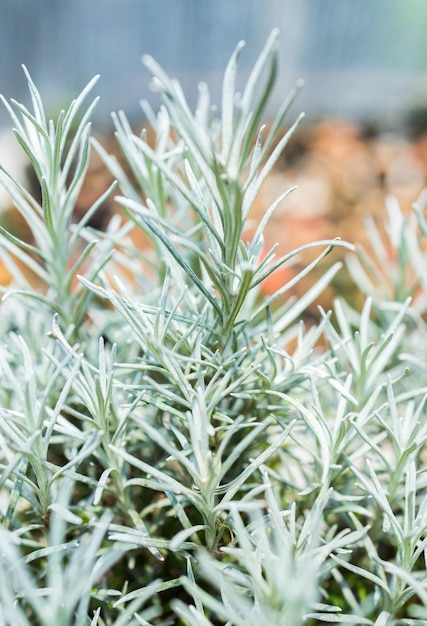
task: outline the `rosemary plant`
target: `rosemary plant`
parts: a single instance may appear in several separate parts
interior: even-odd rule
[[[369,226],[373,251],[355,256],[351,247],[334,237],[289,251],[265,250],[263,234],[270,217],[291,190],[285,190],[254,229],[249,229],[250,212],[261,188],[302,118],[285,127],[286,117],[301,86],[298,82],[269,127],[261,125],[277,72],[277,32],[272,33],[240,95],[235,88],[240,43],[225,70],[220,114],[211,103],[207,85],[201,85],[197,109],[192,112],[180,87],[150,57],[144,59],[163,104],[156,114],[146,102],[142,107],[156,138],[150,144],[145,131],[135,135],[123,112],[112,115],[123,160],[118,161],[90,136],[90,116],[95,103],[84,105],[94,80],[55,121],[47,120],[40,94],[26,71],[33,111],[18,103],[7,104],[18,137],[40,184],[40,197],[35,197],[1,166],[0,179],[29,227],[31,242],[0,228],[0,257],[14,278],[2,301],[0,357],[0,626],[226,625],[313,625],[323,623],[395,626],[426,624],[427,588],[425,553],[427,539],[425,385],[426,218],[424,196],[408,217],[390,200],[387,245],[378,227]],[[302,316],[340,269],[340,263],[331,264],[298,301],[288,294],[336,245],[348,248],[350,272],[366,300],[360,312],[339,299],[330,313],[320,310],[318,324],[305,329]],[[74,206],[85,176],[91,148],[97,150],[118,182],[117,212],[103,233],[88,224],[113,189],[109,187],[82,218],[75,220]],[[313,247],[319,254],[271,296],[262,296],[261,285],[273,272]]]

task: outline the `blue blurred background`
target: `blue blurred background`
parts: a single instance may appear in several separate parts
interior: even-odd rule
[[[25,80],[20,65],[26,64],[52,113],[77,94],[94,74],[102,74],[94,91],[102,97],[97,112],[97,124],[108,123],[110,110],[124,109],[131,117],[137,118],[140,98],[154,99],[149,89],[149,77],[141,62],[142,53],[150,53],[170,73],[182,82],[191,104],[197,99],[197,82],[204,79],[211,88],[214,103],[220,101],[219,94],[224,67],[237,42],[242,38],[248,43],[241,57],[241,81],[245,77],[273,27],[280,28],[281,61],[280,78],[271,107],[272,112],[298,77],[305,78],[305,88],[297,106],[315,117],[326,116],[362,118],[396,116],[427,99],[427,0],[20,0],[1,0],[0,17],[0,93],[24,102],[28,100]],[[0,125],[10,124],[5,110],[0,110]]]

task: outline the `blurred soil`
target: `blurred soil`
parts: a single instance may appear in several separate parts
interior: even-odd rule
[[[380,223],[386,215],[385,198],[390,194],[395,196],[404,210],[409,210],[427,183],[427,132],[418,127],[408,136],[378,131],[373,127],[361,126],[349,121],[328,120],[300,129],[291,140],[278,164],[263,186],[251,214],[245,238],[250,236],[263,214],[278,196],[294,184],[298,188],[287,196],[273,215],[265,233],[265,252],[278,242],[277,256],[312,241],[337,237],[355,244],[367,241],[363,218],[370,214]],[[97,153],[92,149],[90,168],[76,206],[77,220],[107,188],[112,179]],[[320,248],[298,258],[295,264],[276,271],[266,282],[263,288],[266,293],[272,293],[303,267],[306,262],[320,252]],[[351,289],[345,271],[339,274],[332,285],[316,303],[328,309],[335,294],[344,294]],[[17,233],[25,231],[17,212],[11,208],[0,213],[1,224]],[[348,253],[337,247],[312,274],[310,283],[328,266]],[[93,225],[98,228],[104,227],[115,210],[113,199],[109,199]],[[106,149],[120,157],[114,140],[111,136],[98,138]],[[300,285],[296,285],[292,293],[298,297],[302,289],[306,290],[309,283],[304,279]],[[9,279],[7,270],[0,265],[0,283],[6,284]],[[36,193],[36,184],[30,180]]]
[[[313,241],[338,237],[353,244],[369,247],[364,218],[368,215],[372,216],[381,228],[386,215],[386,196],[395,196],[404,211],[409,211],[427,183],[427,134],[408,138],[402,134],[380,133],[372,127],[364,127],[348,121],[331,120],[321,122],[295,134],[285,152],[279,165],[261,190],[254,213],[254,222],[280,193],[295,184],[298,188],[286,198],[273,215],[266,234],[266,248],[278,241],[280,251],[287,251]],[[345,270],[338,273],[331,286],[317,302],[328,308],[337,293],[354,299],[354,291]],[[321,250],[315,249],[303,255],[295,268],[279,270],[267,281],[266,290],[273,291]],[[350,253],[342,248],[336,248],[313,272],[310,277],[294,289],[297,296],[324,271],[326,267]]]

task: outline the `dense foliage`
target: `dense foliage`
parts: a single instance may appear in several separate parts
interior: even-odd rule
[[[423,197],[408,216],[390,199],[387,229],[368,223],[371,250],[355,252],[340,240],[319,241],[276,258],[276,249],[265,249],[262,230],[290,190],[285,190],[254,229],[248,228],[253,202],[301,118],[282,136],[284,119],[300,87],[299,83],[267,129],[261,125],[277,71],[276,34],[272,34],[240,95],[235,89],[239,44],[225,72],[220,115],[211,104],[206,86],[201,84],[198,108],[193,115],[180,88],[151,58],[144,59],[163,104],[158,113],[143,105],[156,142],[133,132],[123,112],[113,116],[123,160],[119,162],[90,137],[90,115],[96,103],[85,105],[94,80],[56,121],[47,120],[39,93],[27,73],[33,109],[3,100],[13,119],[16,137],[29,158],[41,190],[36,198],[1,166],[0,177],[32,234],[26,241],[0,227],[0,257],[14,278],[1,303],[0,390],[0,626],[113,626],[149,624],[301,626],[328,623],[386,626],[426,624],[427,613],[426,397],[426,223]],[[348,247],[348,270],[366,299],[360,312],[338,299],[331,313],[320,310],[318,324],[305,328],[301,317],[341,268],[341,262],[332,263],[298,300],[287,295],[337,246]],[[100,153],[117,180],[82,218],[75,219],[74,206],[83,182],[91,148]],[[277,268],[290,266],[307,248],[318,252],[270,297],[260,294],[263,283]],[[97,231],[90,222],[116,188],[118,209],[105,231]]]

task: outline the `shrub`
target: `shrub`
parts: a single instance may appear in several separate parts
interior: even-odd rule
[[[155,144],[133,132],[123,112],[113,116],[125,165],[118,162],[95,140],[91,141],[118,181],[117,212],[103,233],[88,224],[117,185],[111,186],[83,217],[75,219],[73,209],[87,169],[91,146],[90,116],[96,101],[85,105],[94,80],[56,121],[46,119],[41,97],[27,72],[33,111],[16,102],[7,103],[17,139],[29,158],[42,192],[37,199],[1,167],[0,177],[32,234],[27,241],[1,228],[1,259],[13,277],[1,304],[0,397],[1,510],[0,625],[120,626],[126,624],[312,625],[325,622],[382,626],[427,623],[427,584],[425,553],[427,538],[425,386],[426,232],[423,198],[408,217],[391,200],[386,241],[378,228],[370,224],[371,253],[349,254],[349,271],[366,297],[361,312],[338,299],[332,313],[320,310],[318,324],[305,328],[301,317],[339,270],[341,263],[332,263],[298,301],[287,295],[336,246],[353,247],[336,239],[314,243],[276,258],[276,249],[264,250],[263,229],[289,189],[272,205],[249,238],[248,221],[252,204],[301,117],[281,136],[284,119],[301,85],[287,98],[268,130],[261,125],[277,71],[276,32],[271,35],[240,95],[235,91],[239,44],[225,71],[220,115],[211,105],[207,88],[201,84],[197,110],[193,115],[181,90],[150,57],[145,59],[163,103],[157,115],[144,103],[147,120],[155,130]],[[319,253],[271,296],[261,296],[262,281],[312,247]]]

